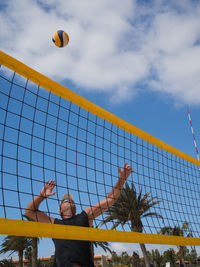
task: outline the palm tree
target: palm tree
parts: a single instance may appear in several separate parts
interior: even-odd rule
[[[161,265],[163,261],[163,257],[160,253],[158,249],[154,249],[156,250],[152,250],[152,255],[151,253],[152,260],[154,264],[155,267],[157,267],[161,266]]]
[[[180,260],[180,261],[183,265],[184,266],[185,266],[184,262],[185,262],[186,255],[188,254],[189,250],[186,246],[178,246],[179,250],[177,254],[177,256]]]
[[[161,228],[160,232],[158,233],[163,234],[177,236],[183,236],[192,237],[192,232],[189,228],[189,226],[187,222],[185,222],[181,227],[179,226],[171,227],[169,226]],[[179,258],[182,264],[184,265],[184,259],[188,251],[186,246],[178,246],[179,250],[178,255],[177,255]]]
[[[131,260],[133,260],[131,258],[126,251],[124,251],[122,252],[120,258],[121,256],[121,264],[126,266],[127,265],[131,264]]]
[[[192,237],[192,233],[190,229],[189,230],[189,225],[186,221],[180,228],[180,226],[170,227],[171,226],[164,227],[161,229],[159,233],[162,234],[178,236],[183,236]]]
[[[37,262],[38,248],[39,238],[35,237],[33,237],[31,238],[32,242],[31,240],[32,252],[32,257],[31,259],[32,267],[37,267]],[[27,219],[28,221],[32,221],[27,215],[23,215],[23,217]]]
[[[164,252],[163,257],[163,261],[166,262],[170,262],[170,266],[175,267],[176,265],[176,259],[177,259],[174,249],[171,248],[169,249],[168,250]]]
[[[119,257],[115,251],[112,251],[111,255],[112,261],[112,266],[113,266],[121,264],[121,260],[120,255]]]
[[[150,192],[146,193],[142,198],[142,186],[138,196],[137,195],[135,187],[132,182],[130,187],[128,183],[126,183],[118,199],[106,212],[107,216],[102,223],[113,222],[112,230],[117,228],[121,224],[123,227],[129,220],[131,223],[131,230],[134,232],[142,232],[143,228],[142,219],[146,217],[150,217],[154,216],[155,217],[162,218],[162,216],[154,212],[149,212],[150,208],[161,202],[159,201],[153,201],[158,197],[152,197],[148,199]],[[145,244],[140,244],[141,249],[143,253],[146,267],[150,267],[150,263]]]
[[[191,265],[192,263],[197,261],[197,252],[195,247],[191,247],[191,249],[190,254],[189,252],[186,258],[186,260],[190,262]]]
[[[23,252],[29,245],[30,247],[30,239],[26,237],[11,236],[7,236],[6,238],[5,236],[3,243],[1,245],[0,255],[2,253],[7,253],[5,252],[11,251],[11,253],[10,255],[15,252],[18,252],[19,260],[19,266],[22,267],[23,265]]]
[[[135,252],[133,252],[132,257],[132,262],[134,267],[140,267],[141,265],[141,261],[139,255]]]

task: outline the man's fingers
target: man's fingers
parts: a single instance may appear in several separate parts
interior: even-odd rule
[[[126,168],[126,165],[129,163],[125,162],[123,168]]]
[[[131,171],[132,169],[131,165],[127,165],[126,167],[124,164],[125,168],[123,167],[125,170]]]
[[[118,167],[118,171],[120,172],[122,171],[125,170],[123,171],[129,170],[127,171],[132,171],[132,169],[131,165],[127,165],[128,163],[127,162],[123,165],[122,170],[120,169],[122,168]]]
[[[53,180],[48,180],[45,185],[55,186],[55,181]]]

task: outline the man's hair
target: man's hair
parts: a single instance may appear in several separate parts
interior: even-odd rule
[[[61,204],[64,200],[70,200],[74,201],[72,194],[68,193],[65,193],[62,198]]]

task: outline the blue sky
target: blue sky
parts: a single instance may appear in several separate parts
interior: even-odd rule
[[[200,10],[200,3],[196,1],[167,1],[163,1],[99,0],[71,1],[53,0],[44,1],[22,0],[9,0],[5,2],[0,0],[0,31],[1,41],[0,46],[1,50],[20,60],[29,66],[64,85],[75,92],[152,135],[190,155],[196,157],[191,131],[187,115],[187,107],[189,107],[197,142],[199,145],[200,125],[199,121],[200,101],[199,87],[200,81],[200,26],[199,22]],[[59,29],[65,30],[69,35],[70,41],[67,47],[61,49],[54,46],[51,40],[54,32]],[[47,255],[45,248],[49,244],[48,240],[42,240],[40,252],[43,257]]]

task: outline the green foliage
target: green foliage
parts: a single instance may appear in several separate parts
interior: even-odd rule
[[[54,263],[54,255],[53,257],[52,255],[50,260],[46,262],[42,262],[39,260],[38,259],[37,267],[54,267],[55,266]]]
[[[111,254],[112,258],[112,266],[119,265],[128,265],[132,263],[132,257],[129,256],[127,252],[125,252],[125,251],[120,254],[122,255],[117,255],[117,253],[113,251],[112,252]]]
[[[163,262],[163,255],[161,255],[158,249],[154,249],[156,250],[152,250],[151,254],[149,251],[149,256],[151,260],[151,261],[154,265],[156,267],[162,266],[161,265]]]
[[[4,259],[0,261],[0,267],[14,267],[15,266],[12,261],[13,260],[11,260]]]
[[[131,260],[134,267],[139,267],[143,266],[142,262],[139,256],[136,252],[133,252],[132,259],[133,260]]]
[[[121,256],[121,264],[123,265],[127,265],[131,263],[131,256],[130,258],[127,252],[122,252],[120,258]]]
[[[162,234],[177,236],[181,236],[190,237],[194,236],[192,234],[191,228],[190,230],[189,225],[186,221],[185,224],[184,222],[180,228],[180,226],[170,227],[171,226],[164,227],[161,229],[159,233]],[[186,246],[178,246],[178,250],[177,259],[178,259],[183,263],[186,258],[186,257],[189,252],[189,251]]]
[[[196,248],[195,247],[191,247],[191,249],[190,253],[187,254],[185,258],[188,262],[189,260],[189,263],[192,263],[196,261],[198,257],[197,256]]]
[[[121,260],[120,255],[119,257],[115,251],[112,251],[111,255],[112,259],[112,264],[113,266],[121,264]]]
[[[181,260],[182,262],[183,263],[186,258],[186,256],[189,252],[189,249],[185,246],[178,246],[179,249],[177,254],[177,258]]]
[[[163,259],[164,262],[170,262],[170,266],[175,267],[176,265],[176,261],[177,259],[174,249],[172,249],[172,248],[164,252]]]
[[[25,250],[24,255],[25,259],[29,260],[30,261],[31,261],[32,255],[32,247],[27,247]]]
[[[178,257],[176,253],[173,248],[171,248],[167,250],[162,254],[160,253],[158,249],[152,250],[151,252],[147,251],[148,256],[150,260],[154,267],[164,267],[166,264],[166,262],[170,262],[170,267],[177,267],[176,261],[178,260]],[[112,262],[110,266],[116,266],[125,265],[129,266],[131,263],[135,267],[143,267],[145,266],[144,259],[141,259],[137,253],[133,252],[132,256],[128,256],[127,252],[122,252],[121,255],[117,255],[117,253],[113,251],[112,254]],[[198,257],[197,258],[197,253],[195,247],[192,247],[190,253],[188,249],[186,250],[187,252],[185,259],[185,260],[189,262],[189,267],[199,266],[196,261]]]
[[[1,245],[0,255],[2,253],[11,252],[11,254],[15,252],[22,251],[24,251],[31,243],[31,239],[26,237],[10,236],[6,236],[3,241]]]
[[[31,239],[27,237],[10,236],[6,236],[4,239],[2,244],[1,245],[0,255],[2,253],[11,252],[11,254],[10,255],[15,252],[18,252],[19,260],[19,265],[20,267],[23,266],[23,252],[26,248],[30,246],[31,242]]]
[[[185,222],[185,224],[184,222],[180,228],[180,226],[170,227],[171,226],[164,227],[161,229],[159,233],[162,234],[167,235],[180,236],[191,237],[193,236],[192,233],[191,229],[189,228],[189,224]]]

